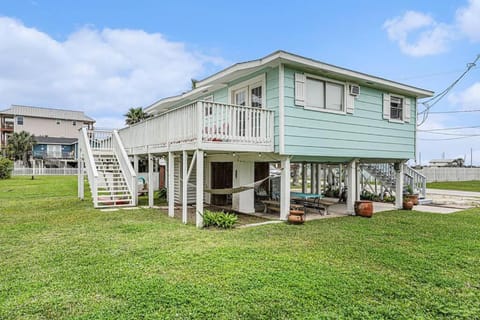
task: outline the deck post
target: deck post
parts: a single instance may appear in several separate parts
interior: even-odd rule
[[[281,188],[280,193],[281,191],[280,200],[280,220],[287,220],[289,214],[290,208],[290,158],[286,157],[285,159],[281,160]]]
[[[81,157],[79,157],[78,166],[78,195],[79,199],[83,200],[84,198],[84,174],[83,165],[84,167],[83,158]]]
[[[197,150],[196,171],[196,224],[197,228],[203,228],[203,212],[204,190],[204,154],[203,150]]]
[[[398,209],[402,209],[403,205],[403,185],[404,167],[403,162],[398,162],[400,163],[395,163],[396,186],[395,187],[395,208]]]
[[[187,213],[188,191],[188,154],[186,150],[183,150],[182,155],[182,221],[185,225],[187,222],[187,217],[188,211]]]
[[[167,190],[168,194],[168,216],[170,217],[174,217],[174,191],[175,193],[174,186],[174,156],[173,152],[168,152],[168,186]]]
[[[135,173],[138,174],[139,172],[139,164],[138,166],[139,162],[138,155],[134,155],[133,158],[133,165]]]
[[[306,189],[307,183],[306,184],[307,176],[307,167],[305,162],[303,162],[302,165],[302,193],[306,193]]]
[[[320,194],[322,193],[321,186],[321,164],[316,164],[316,190],[318,194]]]
[[[310,190],[312,194],[313,194],[317,193],[315,189],[315,167],[314,163],[310,163],[310,175],[311,175],[310,179],[311,181],[311,185]]]
[[[353,215],[355,215],[354,209],[354,205],[356,200],[356,188],[357,184],[356,179],[357,181],[356,170],[356,160],[352,160],[349,164],[348,162],[347,171],[348,176],[347,191],[347,213]]]
[[[153,168],[154,158],[149,152],[148,157],[148,205],[151,209],[154,205],[154,195],[153,176]]]

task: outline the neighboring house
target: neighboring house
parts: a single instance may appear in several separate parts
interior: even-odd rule
[[[458,159],[434,159],[429,161],[429,165],[432,167],[463,167],[464,165],[464,159],[460,158],[456,158]]]
[[[280,218],[286,220],[290,205],[290,163],[310,164],[312,191],[319,192],[321,166],[340,166],[347,175],[348,198],[347,205],[349,212],[353,212],[354,201],[359,198],[360,168],[369,168],[372,173],[382,167],[373,164],[384,164],[387,169],[395,173],[395,190],[403,190],[404,165],[407,160],[415,158],[417,99],[433,96],[433,92],[359,72],[346,69],[282,51],[278,51],[260,59],[236,64],[195,83],[192,91],[160,100],[145,109],[152,117],[145,121],[122,129],[112,134],[113,146],[109,151],[120,157],[122,144],[127,155],[138,157],[147,156],[152,162],[156,156],[167,160],[169,215],[173,216],[174,202],[182,204],[183,221],[187,221],[186,206],[189,202],[197,207],[197,225],[202,226],[203,202],[221,205],[231,205],[233,210],[250,213],[255,210],[255,183],[269,176],[269,163],[276,163],[281,173],[277,196],[280,202]],[[122,171],[128,182],[132,177],[125,167]],[[93,154],[102,154],[101,148],[95,148]],[[95,167],[83,156],[87,167]],[[95,206],[101,206],[101,202],[94,196]],[[397,200],[396,207],[401,207],[401,195]],[[87,148],[87,142],[79,147]]]
[[[12,105],[11,107],[0,112],[1,133],[0,140],[0,149],[4,149],[7,144],[9,136],[14,132],[26,131],[35,136],[36,145],[33,150],[33,159],[38,159],[41,166],[42,165],[58,167],[60,163],[64,166],[72,166],[76,165],[76,146],[78,138],[79,130],[82,126],[92,131],[95,121],[80,111],[65,110],[59,109],[35,107],[29,106]]]

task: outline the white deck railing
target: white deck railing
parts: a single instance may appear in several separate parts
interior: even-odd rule
[[[120,138],[117,131],[115,129],[113,132],[113,137],[112,142],[113,146],[113,150],[118,160],[120,167],[125,179],[127,185],[132,197],[132,204],[137,204],[137,176],[135,172],[125,151],[124,147]]]
[[[97,190],[99,175],[95,163],[91,146],[91,141],[89,137],[89,133],[88,133],[86,128],[82,128],[80,132],[78,143],[79,143],[79,148],[81,153],[80,156],[84,156],[84,162],[90,187],[91,192],[93,199],[94,207],[97,207],[98,203]],[[79,167],[79,171],[83,169]]]
[[[198,101],[169,111],[141,122],[119,130],[119,134],[125,147],[129,149],[152,147],[168,147],[176,144],[187,143],[197,143],[201,149],[203,144],[214,143],[253,145],[262,145],[273,150],[274,130],[274,114],[272,110],[202,101]]]
[[[87,132],[89,144],[92,150],[109,150],[111,151],[113,149],[112,132],[111,130],[89,130]]]
[[[417,171],[405,164],[404,166],[405,184],[410,185],[413,191],[419,193],[421,198],[425,198],[426,194],[426,184],[427,180],[426,177]]]

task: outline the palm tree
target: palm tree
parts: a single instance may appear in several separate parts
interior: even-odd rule
[[[126,125],[131,125],[139,122],[148,118],[148,114],[146,112],[145,113],[141,107],[135,108],[131,107],[129,110],[125,115],[126,119],[125,121]]]
[[[7,142],[7,151],[9,155],[12,160],[22,160],[25,166],[29,166],[28,157],[31,153],[32,149],[35,144],[34,136],[29,133],[25,131],[19,132],[14,132],[9,138]]]

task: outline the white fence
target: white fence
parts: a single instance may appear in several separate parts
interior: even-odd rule
[[[25,175],[29,176],[36,175],[34,176],[41,175],[77,175],[79,169],[75,168],[15,168],[12,173],[13,176],[20,176]]]
[[[446,167],[425,167],[422,169],[417,169],[418,172],[425,176],[426,176],[427,182],[458,181],[463,181],[480,180],[480,168]]]

